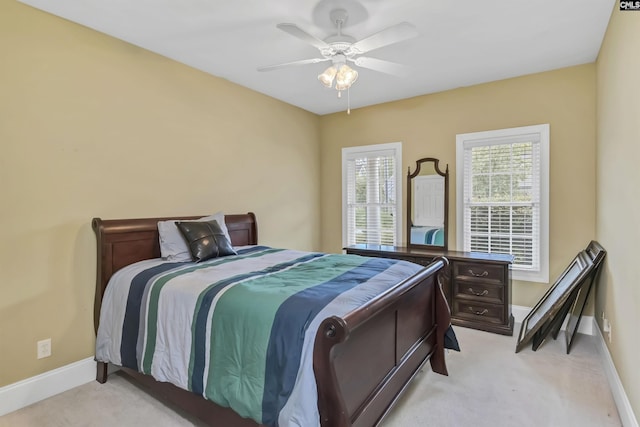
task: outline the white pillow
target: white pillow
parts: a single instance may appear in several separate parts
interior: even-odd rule
[[[176,220],[169,220],[167,221],[158,221],[158,227],[160,248],[162,258],[167,260],[176,262],[191,261],[192,259],[189,248],[182,234],[175,224]],[[216,220],[226,237],[231,241],[228,230],[226,226],[223,212],[217,212],[215,214],[192,221],[207,221]]]

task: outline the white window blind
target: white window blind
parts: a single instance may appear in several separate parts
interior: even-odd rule
[[[347,246],[357,244],[397,245],[400,233],[400,221],[401,186],[399,178],[401,171],[401,143],[396,143],[359,147],[343,148],[343,244]]]
[[[526,127],[458,136],[458,165],[462,167],[458,172],[458,209],[459,243],[464,251],[512,254],[514,258],[514,277],[523,280],[548,281],[548,124],[541,127]]]

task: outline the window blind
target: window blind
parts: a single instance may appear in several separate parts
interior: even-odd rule
[[[540,213],[541,183],[540,140],[539,133],[514,137],[475,142],[464,144],[464,184],[463,204],[464,250],[491,253],[503,253],[515,255],[513,268],[536,271],[540,269]]]
[[[397,167],[396,150],[391,149],[370,151],[352,152],[344,155],[346,180],[346,245],[369,244],[394,245],[397,243],[398,214],[397,207],[398,200]]]

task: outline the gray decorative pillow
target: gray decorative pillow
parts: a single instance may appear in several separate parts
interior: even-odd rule
[[[184,237],[175,224],[177,220],[172,220],[158,221],[158,227],[160,250],[162,258],[170,261],[177,262],[191,261],[192,257]],[[225,222],[225,215],[221,210],[209,216],[199,218],[195,220],[200,222],[216,220],[229,241],[231,241]]]
[[[189,248],[192,258],[196,262],[200,262],[208,259],[237,254],[216,220],[203,222],[191,221],[176,222],[176,225],[184,237]]]

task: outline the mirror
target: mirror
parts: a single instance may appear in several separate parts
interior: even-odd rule
[[[435,158],[423,158],[416,161],[416,170],[412,173],[409,167],[407,179],[407,246],[412,247],[442,249],[447,249],[448,199],[448,179],[449,171],[447,165],[444,173],[439,168],[439,160]]]

